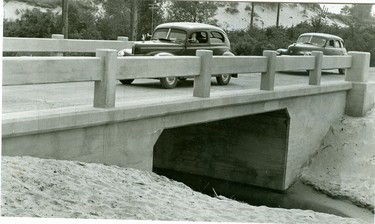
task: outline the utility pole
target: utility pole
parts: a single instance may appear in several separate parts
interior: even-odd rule
[[[63,27],[62,32],[64,36],[65,39],[68,39],[68,0],[62,0],[62,19]]]
[[[251,16],[250,25],[250,29],[254,28],[253,27],[254,12],[254,8],[255,4],[253,1],[251,4]]]
[[[157,9],[158,8],[156,4],[156,0],[154,0],[152,4],[148,4],[149,8],[150,10],[151,8],[151,14],[152,12],[151,17],[151,30],[150,34],[152,34],[154,29],[154,9]]]
[[[280,11],[280,7],[281,3],[279,2],[277,5],[277,16],[276,23],[276,27],[279,27],[279,23]]]
[[[138,0],[132,0],[131,3],[131,40],[136,41],[138,33],[137,34],[138,28]]]

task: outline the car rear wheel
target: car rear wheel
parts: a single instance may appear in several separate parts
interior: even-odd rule
[[[226,85],[230,82],[231,78],[231,75],[229,74],[221,74],[223,75],[216,76],[216,79],[219,85]]]
[[[123,80],[119,80],[122,84],[127,85],[131,84],[134,80],[135,79],[121,79]]]
[[[176,77],[164,77],[166,78],[161,78],[160,81],[162,87],[166,89],[171,89],[175,88],[178,82],[178,78]]]

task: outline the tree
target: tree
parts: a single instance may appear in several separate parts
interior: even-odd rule
[[[251,4],[251,14],[250,25],[250,29],[254,28],[253,27],[254,15],[255,4],[253,1]]]
[[[102,4],[104,12],[98,20],[97,22],[98,26],[98,30],[101,34],[103,39],[115,39],[119,36],[126,36],[130,37],[131,33],[131,2],[128,0],[102,0]]]
[[[323,27],[327,25],[327,23],[328,22],[324,21],[322,14],[319,15],[314,17],[312,17],[310,21],[311,21],[312,31],[317,32],[322,32]]]
[[[350,13],[350,9],[351,7],[349,5],[345,5],[342,9],[341,7],[340,14],[346,15],[349,15]]]
[[[372,18],[371,13],[372,5],[366,4],[354,4],[350,6],[348,5],[347,5],[342,8],[340,12],[341,14],[349,16],[354,23],[372,23],[371,18]]]
[[[359,21],[364,21],[371,18],[371,11],[372,5],[364,4],[354,4],[350,9],[350,15],[352,16]]]
[[[131,0],[131,14],[130,18],[131,22],[131,40],[137,40],[138,30],[138,1],[136,0]]]
[[[25,37],[46,38],[50,38],[52,33],[60,33],[61,31],[57,23],[57,19],[58,15],[49,10],[46,12],[41,12],[39,9],[35,8],[31,10],[27,9],[20,18],[12,22],[5,20],[3,25],[4,25],[3,35],[9,37]]]
[[[69,19],[68,12],[68,0],[62,0],[62,25],[63,23],[62,28],[63,26],[62,31],[62,32],[64,36],[65,39],[68,39],[69,31],[68,26],[69,22],[68,17]]]
[[[138,31],[139,35],[138,38],[139,38],[141,34],[152,33],[155,27],[159,24],[163,22],[163,14],[162,7],[163,3],[162,1],[150,0],[144,0],[139,2],[139,16]]]
[[[96,26],[97,22],[97,18],[96,18],[95,14],[97,10],[96,6],[88,2],[82,1],[69,1],[69,14],[68,18],[69,28],[68,26],[69,34],[69,38],[76,39],[101,39],[101,35]],[[61,22],[62,27],[62,16],[60,16],[59,22]]]
[[[171,2],[171,6],[167,9],[168,15],[167,20],[173,22],[171,21],[176,21],[195,22],[206,23],[216,25],[218,21],[213,17],[216,15],[217,5],[213,2],[181,1]]]
[[[276,27],[280,27],[279,26],[280,13],[281,3],[277,3],[277,16],[276,23]]]

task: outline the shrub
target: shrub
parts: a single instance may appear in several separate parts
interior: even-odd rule
[[[20,37],[25,37],[46,38],[50,38],[52,33],[60,33],[57,23],[57,17],[59,16],[51,11],[43,12],[36,8],[31,10],[26,10],[21,18],[13,22],[5,20],[3,25],[4,25],[3,36]]]

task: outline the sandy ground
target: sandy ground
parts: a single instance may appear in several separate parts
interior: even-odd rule
[[[257,222],[298,223],[367,223],[358,219],[344,218],[332,215],[310,211],[292,209],[270,208],[263,206],[257,207],[231,200],[221,196],[217,197],[212,197],[193,191],[185,185],[156,174],[133,169],[70,161],[62,161],[41,159],[29,157],[2,157],[2,216],[33,217],[95,218],[135,220],[201,221],[228,222]]]
[[[239,2],[237,9],[240,12],[233,14],[225,12],[226,7],[219,7],[215,18],[217,18],[221,27],[228,30],[237,30],[246,29],[249,27],[251,14],[251,10],[246,10],[246,6],[251,6],[251,2]],[[280,17],[279,24],[282,26],[289,27],[294,26],[304,21],[308,21],[312,18],[319,16],[318,12],[310,10],[309,9],[305,10],[302,5],[298,4],[298,5],[293,4],[283,3],[280,10]],[[276,25],[276,17],[277,15],[275,7],[274,9],[260,5],[255,4],[254,11],[255,11],[254,24],[256,26],[262,28],[268,27]],[[347,26],[340,21],[327,18],[322,19],[329,25],[335,24],[339,26]]]
[[[100,219],[143,220],[221,222],[294,223],[368,223],[368,221],[350,218],[343,218],[338,216],[306,210],[273,208],[262,206],[253,206],[226,198],[222,196],[211,197],[192,190],[184,184],[153,173],[127,168],[82,162],[50,160],[28,157],[2,157],[1,208],[2,216],[13,217],[49,217],[91,219]],[[303,171],[302,180],[325,192],[330,195],[350,200],[369,209],[374,209],[375,176],[375,108],[363,118],[355,118],[344,116],[334,124],[324,139],[320,151],[312,161],[309,167]]]
[[[360,206],[374,210],[375,192],[375,108],[368,113],[366,117],[360,118],[355,118],[347,116],[343,116],[340,120],[333,124],[323,141],[319,152],[313,160],[310,166],[305,169],[302,176],[302,181],[309,184],[331,196],[344,198],[349,200]]]
[[[4,18],[10,20],[8,21],[13,21],[21,18],[23,12],[27,10],[31,10],[35,8],[36,8],[42,11],[42,12],[46,12],[48,10],[47,9],[30,5],[24,2],[12,1],[4,3],[3,4],[3,16]],[[60,13],[61,11],[61,7],[58,7],[58,8],[51,10],[55,13]]]

